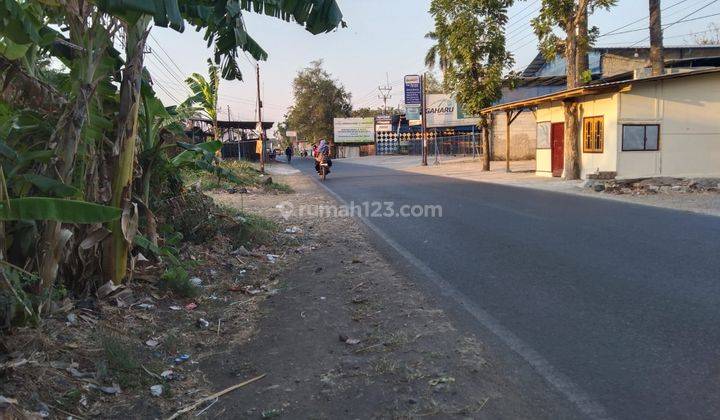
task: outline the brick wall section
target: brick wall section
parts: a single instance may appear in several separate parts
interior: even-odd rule
[[[511,125],[510,132],[511,137],[510,150],[510,156],[511,160],[522,160],[535,159],[536,151],[536,122],[534,114],[529,111],[524,111],[515,120]],[[493,115],[493,121],[491,135],[492,160],[506,160],[506,115],[504,111]]]
[[[624,50],[617,50],[609,51],[603,54],[602,63],[603,76],[607,77],[641,68],[650,66],[649,51],[646,47],[635,50],[630,49]],[[692,57],[696,58],[705,57],[712,57],[720,55],[720,47],[716,48],[694,48],[690,47],[684,48],[673,48],[671,47],[664,50],[664,56],[665,60],[672,60]],[[636,52],[638,56],[635,57]]]

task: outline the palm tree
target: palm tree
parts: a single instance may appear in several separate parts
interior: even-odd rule
[[[202,111],[213,123],[214,139],[219,141],[220,137],[220,132],[217,121],[217,112],[219,85],[219,80],[218,67],[208,58],[208,80],[202,75],[198,73],[194,73],[185,80],[193,94],[183,102],[183,106],[199,105]]]
[[[652,67],[652,76],[661,76],[664,72],[663,39],[661,20],[660,0],[649,0],[649,14],[650,20],[649,24],[650,32],[650,59]]]
[[[435,41],[436,43],[428,49],[425,59],[425,64],[428,68],[433,69],[437,63],[441,71],[445,70],[449,67],[450,63],[447,57],[448,55],[442,43],[438,42],[438,37],[436,32],[432,31],[426,34],[425,38]]]

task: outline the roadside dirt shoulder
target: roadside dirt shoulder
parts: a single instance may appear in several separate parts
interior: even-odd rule
[[[268,418],[278,416],[294,418],[412,418],[421,416],[487,418],[575,418],[573,408],[543,385],[527,384],[527,369],[508,365],[496,359],[481,338],[457,330],[445,312],[419,291],[412,281],[395,270],[371,245],[365,230],[353,219],[319,217],[309,209],[336,204],[311,180],[301,175],[280,178],[295,190],[293,194],[244,197],[240,195],[215,194],[214,198],[219,202],[273,219],[299,242],[294,252],[279,257],[281,268],[277,276],[279,292],[268,297],[260,306],[261,316],[255,333],[246,340],[202,361],[201,366],[213,388],[219,390],[264,373],[263,379],[222,398],[205,413],[220,418]]]

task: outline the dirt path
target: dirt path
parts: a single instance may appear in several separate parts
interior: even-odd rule
[[[280,257],[282,267],[278,276],[280,291],[261,304],[262,315],[255,334],[247,340],[202,361],[201,366],[213,388],[219,390],[260,374],[268,374],[262,380],[222,398],[205,412],[206,416],[224,418],[400,418],[429,417],[510,418],[575,418],[574,409],[522,368],[510,366],[494,357],[497,350],[488,349],[482,338],[464,334],[455,328],[449,317],[374,250],[364,229],[353,219],[297,216],[302,205],[334,204],[310,179],[299,174],[282,178],[296,191],[292,195],[246,196],[220,194],[214,197],[218,201],[272,218],[287,228],[298,227],[302,231],[288,234],[297,237],[299,244],[294,254]],[[296,211],[286,220],[277,206],[282,203]]]

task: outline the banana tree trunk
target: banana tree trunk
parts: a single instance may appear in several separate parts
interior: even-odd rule
[[[146,38],[148,33],[149,18],[143,16],[133,25],[127,27],[126,57],[126,63],[123,73],[120,91],[120,102],[115,149],[118,154],[112,181],[112,193],[111,206],[123,208],[123,218],[112,223],[111,228],[112,232],[110,261],[112,281],[116,284],[122,283],[127,274],[127,263],[132,237],[132,233],[123,231],[123,219],[129,212],[131,204],[132,183],[138,127],[138,113],[141,101],[140,92],[143,63],[143,56]]]
[[[62,183],[70,183],[83,127],[87,119],[89,102],[95,90],[93,84],[85,83],[80,86],[77,96],[67,105],[60,118],[56,129],[50,139],[50,145],[58,151],[57,162],[49,168],[50,175],[56,175]],[[62,250],[57,248],[61,234],[61,223],[53,221],[47,221],[44,227],[40,242],[43,253],[41,257],[39,271],[41,282],[39,292],[47,290],[53,285],[58,271]],[[94,78],[94,69],[89,72]]]

